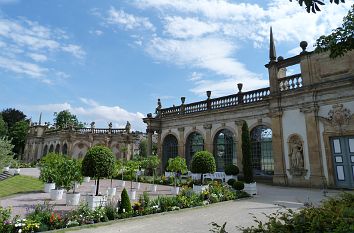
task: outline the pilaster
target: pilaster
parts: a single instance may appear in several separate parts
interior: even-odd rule
[[[213,154],[213,144],[212,140],[211,135],[212,124],[204,124],[203,127],[206,133],[206,137],[204,142],[204,146],[205,146],[204,150],[206,150]]]
[[[178,155],[184,158],[185,158],[185,147],[184,130],[185,130],[184,127],[179,127],[178,130],[179,135],[178,142]]]
[[[237,160],[236,165],[239,167],[240,171],[243,171],[242,160],[242,144],[241,140],[242,130],[242,126],[244,121],[240,120],[239,121],[235,121],[237,136],[238,134],[238,138],[235,137],[234,140],[235,146],[236,144],[235,150],[236,148],[236,156]]]

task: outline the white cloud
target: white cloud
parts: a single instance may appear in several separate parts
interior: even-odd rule
[[[31,77],[40,78],[44,77],[48,71],[48,69],[44,68],[32,63],[23,62],[11,59],[3,58],[5,57],[0,57],[0,67],[4,69],[5,70],[14,72],[19,74],[23,74],[31,76]],[[41,79],[44,80],[46,79]]]
[[[150,22],[148,18],[136,16],[125,12],[125,11],[121,10],[117,10],[113,7],[112,6],[108,12],[108,17],[106,18],[106,22],[110,24],[118,25],[122,26],[126,29],[144,29],[148,30],[155,31],[155,29],[154,25]]]
[[[42,54],[34,53],[28,53],[28,56],[34,60],[34,61],[38,62],[42,62],[47,61],[47,56]]]
[[[70,45],[63,46],[62,49],[64,51],[70,53],[74,56],[78,58],[83,58],[85,55],[85,53],[80,46],[72,44],[68,44]]]
[[[202,79],[203,75],[202,73],[194,72],[191,74],[191,76],[189,80],[192,81],[197,81],[201,79]]]
[[[96,35],[97,36],[101,36],[103,33],[103,31],[99,30],[90,30],[89,33],[92,34]]]

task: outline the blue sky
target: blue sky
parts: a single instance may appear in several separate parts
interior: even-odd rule
[[[341,24],[343,18],[353,1],[337,6],[326,5],[321,13],[309,14],[295,3],[284,0],[267,1],[263,0],[233,1],[229,0],[109,0],[92,1],[82,0],[0,0],[0,109],[13,107],[21,110],[35,122],[43,112],[43,120],[52,122],[53,113],[66,109],[77,115],[80,121],[89,123],[95,120],[97,127],[106,127],[110,121],[117,127],[125,126],[126,121],[130,121],[134,130],[145,131],[141,118],[155,109],[157,98],[161,98],[163,108],[180,104],[180,96],[186,96],[186,103],[206,99],[205,90],[212,90],[212,97],[235,93],[239,82],[244,83],[244,91],[268,86],[267,70],[263,67],[268,61],[269,27],[273,26],[278,56],[289,57],[299,53],[299,41],[304,40],[309,42],[308,50],[312,50],[316,38]],[[296,72],[295,69],[289,69],[288,73]]]

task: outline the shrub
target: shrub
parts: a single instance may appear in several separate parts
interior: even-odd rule
[[[230,179],[227,181],[228,185],[233,186],[233,184],[237,181],[234,179]]]
[[[125,188],[124,188],[121,194],[121,204],[120,204],[118,213],[122,214],[123,213],[128,213],[132,212],[132,208],[130,200],[127,192]]]
[[[201,173],[201,182],[203,182],[203,174],[206,173],[214,173],[216,170],[216,166],[214,157],[210,152],[206,151],[200,151],[196,153],[195,153],[192,159],[191,164],[191,171],[194,173]]]
[[[237,166],[233,164],[227,164],[224,169],[225,174],[227,175],[231,175],[235,176],[239,174],[239,170],[238,166]]]
[[[73,193],[75,193],[75,187],[74,183],[77,182],[82,183],[83,178],[81,172],[81,164],[79,161],[75,160],[71,160],[67,159],[58,167],[60,174],[65,174],[65,175],[58,176],[55,182],[58,186],[62,187],[67,190],[68,193],[70,189],[73,189]]]
[[[235,181],[232,185],[232,186],[235,190],[240,191],[244,189],[244,183],[240,181]]]
[[[246,183],[250,183],[254,182],[253,173],[252,163],[251,158],[251,153],[250,136],[248,126],[246,122],[244,122],[242,128],[242,152],[243,160],[242,158],[243,168],[244,180]]]
[[[97,184],[96,195],[98,195],[99,187],[99,182],[100,178],[107,177],[111,177],[113,173],[115,165],[115,157],[113,153],[108,147],[102,146],[95,146],[91,148],[90,148],[86,154],[82,162],[82,172],[83,176],[97,177]]]
[[[67,158],[64,156],[59,154],[53,153],[49,153],[41,159],[39,164],[40,168],[40,175],[39,179],[46,183],[51,183],[56,182],[54,181],[58,179],[63,175],[58,169],[61,165]]]

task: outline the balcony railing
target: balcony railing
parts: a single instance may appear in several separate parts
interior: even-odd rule
[[[159,110],[158,115],[161,117],[165,117],[178,115],[189,114],[199,112],[203,112],[211,110],[215,110],[220,109],[237,106],[238,105],[258,102],[267,99],[270,94],[270,87],[264,88],[247,92],[242,92],[235,94],[227,96],[212,99],[208,99],[204,101],[196,102],[188,104],[183,104],[179,106],[176,106]]]
[[[61,132],[70,132],[68,131],[75,132],[81,134],[120,134],[125,133],[128,131],[124,128],[86,128],[82,128],[72,129],[66,128],[64,129],[50,129],[46,131],[46,133],[53,134]]]
[[[294,75],[288,76],[281,78],[278,79],[278,82],[280,91],[284,91],[296,89],[301,88],[303,85],[303,81],[301,75],[302,74],[296,74]]]

